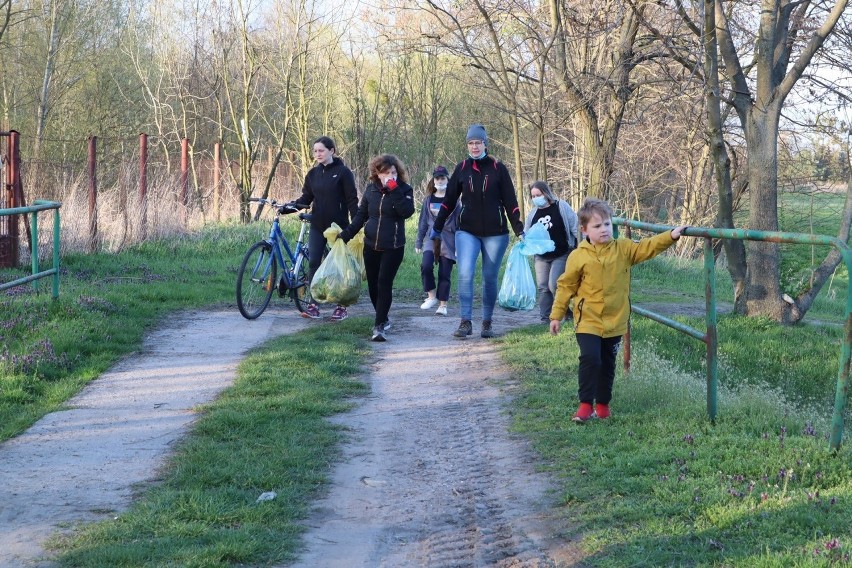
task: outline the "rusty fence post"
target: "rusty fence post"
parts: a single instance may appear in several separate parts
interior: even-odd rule
[[[17,149],[17,132],[13,130],[2,134],[8,137],[5,160],[4,175],[5,173],[3,196],[0,200],[5,208],[13,208],[23,206],[18,201],[18,196],[16,189],[18,185],[19,175],[18,169],[20,164],[19,155]],[[11,215],[0,218],[0,226],[2,230],[0,236],[0,267],[17,267],[19,263],[19,232],[18,215]]]
[[[90,136],[88,139],[88,164],[89,186],[88,204],[89,222],[89,252],[93,253],[98,251],[98,229],[97,206],[97,160],[96,156],[97,146],[97,136]]]
[[[140,210],[140,240],[143,241],[147,239],[147,173],[148,151],[148,138],[146,133],[141,133],[139,143],[140,156],[139,167],[139,188]]]

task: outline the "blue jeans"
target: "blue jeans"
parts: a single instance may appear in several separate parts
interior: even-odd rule
[[[458,289],[460,308],[460,316],[462,320],[472,320],[472,312],[474,275],[478,258],[481,252],[482,258],[482,316],[484,321],[491,321],[498,294],[498,276],[501,263],[509,242],[509,234],[486,237],[479,237],[458,229],[456,233],[456,258],[458,266]]]

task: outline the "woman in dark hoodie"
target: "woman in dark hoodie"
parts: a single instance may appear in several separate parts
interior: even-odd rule
[[[353,173],[336,154],[336,144],[330,137],[322,136],[313,143],[313,155],[316,165],[306,174],[301,195],[295,202],[307,206],[312,206],[312,218],[309,236],[308,249],[310,253],[309,276],[311,280],[322,261],[327,242],[323,232],[333,223],[345,228],[357,212],[358,198]],[[303,317],[320,318],[320,313],[318,306],[312,303],[302,313]],[[338,305],[331,316],[332,320],[341,320],[347,317],[346,307]]]
[[[409,184],[406,169],[395,155],[385,154],[373,158],[369,163],[370,182],[365,189],[357,212],[352,221],[338,236],[347,242],[364,227],[364,262],[370,300],[376,311],[371,341],[385,341],[390,324],[388,316],[392,301],[393,282],[404,257],[405,243],[405,221],[415,213],[413,190]]]

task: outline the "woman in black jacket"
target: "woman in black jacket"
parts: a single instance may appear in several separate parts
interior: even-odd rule
[[[474,274],[478,258],[482,257],[482,317],[481,338],[493,338],[492,317],[498,294],[498,275],[503,256],[509,244],[509,225],[517,236],[523,236],[523,224],[513,182],[505,165],[487,153],[488,140],[485,129],[480,123],[469,126],[467,137],[468,157],[457,165],[450,179],[442,205],[434,224],[431,239],[439,238],[447,220],[460,200],[461,206],[458,216],[455,238],[458,273],[458,290],[461,320],[458,328],[452,335],[463,339],[472,334],[472,313]]]
[[[358,200],[353,173],[336,154],[336,144],[330,137],[322,136],[313,143],[313,154],[316,164],[306,175],[302,190],[302,195],[294,202],[307,206],[312,205],[312,217],[308,243],[309,257],[309,280],[313,279],[314,274],[322,262],[327,242],[323,233],[333,222],[344,228],[357,211]],[[311,303],[302,313],[303,317],[320,318],[320,312],[317,304]],[[346,307],[338,305],[331,316],[332,320],[341,320],[347,317]]]
[[[370,299],[375,311],[374,327],[371,339],[375,341],[385,341],[385,334],[390,326],[388,315],[391,306],[393,282],[404,257],[405,243],[405,220],[414,214],[415,208],[412,189],[408,182],[407,172],[397,156],[387,154],[374,157],[369,164],[370,182],[365,189],[358,209],[351,222],[339,235],[346,242],[364,227],[364,262]]]

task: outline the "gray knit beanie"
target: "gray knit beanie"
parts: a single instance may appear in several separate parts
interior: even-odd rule
[[[471,125],[468,130],[466,138],[466,141],[475,140],[482,140],[487,147],[488,142],[485,127],[481,124],[477,123]]]

